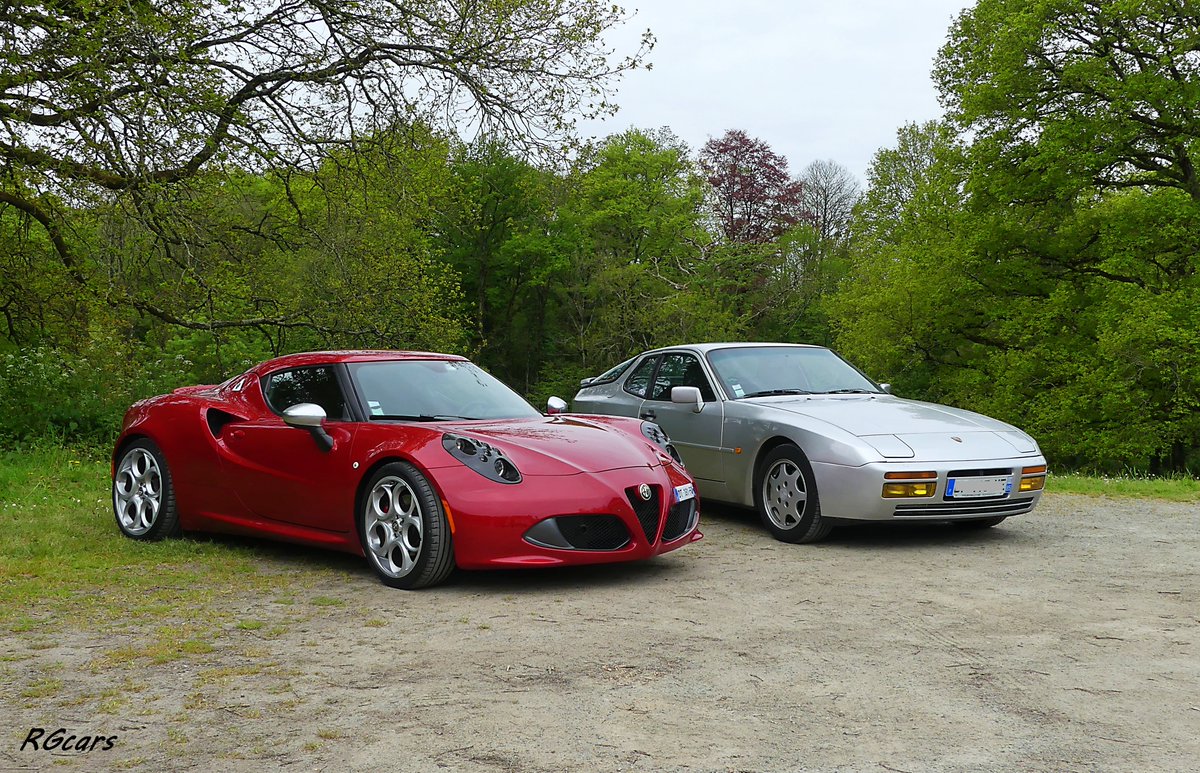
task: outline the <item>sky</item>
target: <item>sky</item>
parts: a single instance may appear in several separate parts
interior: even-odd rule
[[[649,58],[654,68],[627,74],[616,87],[615,100],[622,108],[613,119],[580,123],[582,134],[601,137],[633,127],[651,129],[666,126],[697,151],[706,141],[736,127],[765,142],[788,159],[793,176],[815,159],[832,159],[849,169],[865,185],[867,169],[876,150],[894,145],[897,128],[906,123],[933,119],[942,115],[930,74],[934,58],[956,16],[973,3],[960,0],[628,0],[622,6],[637,14],[621,28],[610,33],[607,41],[623,55],[635,50],[638,37],[648,27],[658,40]]]

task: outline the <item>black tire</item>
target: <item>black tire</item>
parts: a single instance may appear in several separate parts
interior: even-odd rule
[[[1006,520],[1007,516],[996,516],[994,517],[952,521],[954,526],[967,530],[979,530],[994,527]]]
[[[832,524],[822,519],[819,497],[811,465],[801,450],[793,444],[784,444],[770,451],[757,466],[754,488],[756,508],[765,527],[778,540],[791,543],[809,543],[821,540],[832,531]],[[773,506],[768,500],[766,486],[776,480],[780,481],[773,495],[784,498],[783,507]],[[790,506],[797,498],[803,503],[794,508]],[[793,486],[779,479],[790,478]]]
[[[417,468],[405,462],[391,462],[378,469],[368,482],[359,505],[357,520],[362,547],[369,563],[384,584],[396,588],[411,590],[435,585],[446,580],[456,567],[449,523],[440,498],[428,480]]]
[[[154,442],[147,438],[140,438],[123,448],[116,464],[112,482],[112,496],[114,515],[118,527],[124,535],[132,539],[144,541],[155,541],[181,534],[171,473],[163,452]]]

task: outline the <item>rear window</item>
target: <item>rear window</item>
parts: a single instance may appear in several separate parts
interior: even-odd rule
[[[630,358],[598,376],[591,379],[588,384],[589,386],[610,383],[618,379],[632,364],[636,358]]]

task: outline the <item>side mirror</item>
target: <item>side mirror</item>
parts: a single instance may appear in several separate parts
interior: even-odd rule
[[[556,415],[565,413],[568,409],[568,404],[562,399],[556,396],[553,396],[548,399],[546,411],[547,415]]]
[[[284,421],[291,426],[301,428],[320,428],[327,417],[323,408],[317,404],[309,403],[300,403],[287,408],[283,414]]]
[[[698,387],[690,386],[676,386],[671,389],[670,398],[672,403],[691,405],[693,413],[700,413],[704,407],[704,403],[701,391]]]
[[[290,426],[307,430],[313,437],[319,448],[324,451],[330,451],[334,444],[333,438],[324,430],[323,423],[326,418],[326,413],[321,406],[311,403],[299,403],[284,410],[283,419]]]
[[[580,383],[580,387],[583,388],[588,386],[593,382],[594,377],[589,377],[581,380]]]
[[[892,385],[889,383],[880,383],[879,385],[882,391],[888,394],[892,394]]]

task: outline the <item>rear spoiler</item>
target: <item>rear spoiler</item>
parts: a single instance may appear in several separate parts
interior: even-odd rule
[[[172,390],[172,394],[193,394],[211,390],[213,390],[216,385],[199,385],[197,386],[190,386],[180,387]]]

